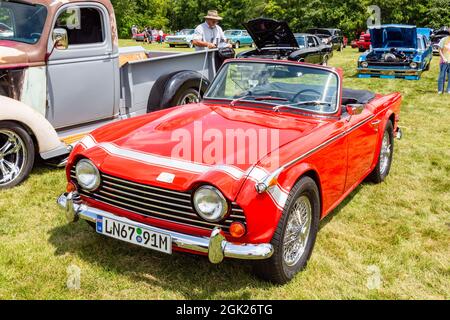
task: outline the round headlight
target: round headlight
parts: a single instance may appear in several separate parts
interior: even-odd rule
[[[362,62],[360,63],[362,64],[360,64],[362,68],[367,68],[368,66],[368,62],[364,61]]]
[[[203,186],[198,188],[194,194],[193,201],[194,206],[196,210],[200,217],[207,221],[212,222],[217,222],[223,219],[227,213],[228,209],[228,202],[219,190],[212,186]]]
[[[415,62],[411,62],[410,65],[411,68],[416,69],[418,66],[419,65]]]
[[[76,177],[79,185],[85,190],[89,191],[93,191],[97,189],[100,185],[101,181],[100,174],[97,168],[91,161],[86,159],[81,159],[77,164],[75,169],[76,173]]]

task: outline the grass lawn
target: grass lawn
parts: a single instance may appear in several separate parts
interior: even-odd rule
[[[307,269],[285,286],[275,286],[261,281],[254,277],[248,264],[240,261],[227,261],[219,265],[211,265],[206,258],[183,254],[165,255],[97,235],[86,223],[68,225],[55,203],[56,198],[66,188],[64,170],[55,170],[39,164],[25,183],[15,189],[0,192],[0,299],[257,299],[450,299],[450,95],[438,96],[436,90],[438,59],[433,60],[431,71],[425,73],[420,81],[361,79],[355,78],[355,65],[359,53],[348,47],[343,53],[336,52],[329,64],[345,69],[345,86],[385,93],[400,91],[404,97],[401,121],[405,138],[396,144],[393,166],[386,182],[379,185],[365,183],[359,187],[328,217],[322,222],[315,249]],[[69,289],[67,283],[78,271],[80,275],[80,289]],[[154,44],[146,48],[154,50],[170,50],[167,45]],[[124,40],[120,45],[133,45],[133,41]],[[191,49],[176,48],[182,52]]]

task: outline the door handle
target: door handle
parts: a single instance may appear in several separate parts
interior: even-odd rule
[[[376,120],[371,122],[371,126],[375,129],[378,130],[378,127],[381,122],[381,120]]]

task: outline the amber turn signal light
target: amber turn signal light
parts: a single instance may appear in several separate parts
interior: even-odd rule
[[[66,187],[66,191],[69,193],[77,191],[77,189],[76,185],[72,182],[68,182]]]
[[[231,223],[229,231],[231,235],[235,238],[239,238],[243,236],[246,232],[246,229],[245,225],[240,222],[234,222],[232,223]]]

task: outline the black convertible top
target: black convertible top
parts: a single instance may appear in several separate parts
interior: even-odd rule
[[[375,98],[376,94],[370,91],[366,90],[357,90],[353,89],[343,88],[342,99],[342,103],[343,105],[352,104],[365,104],[369,102]]]

